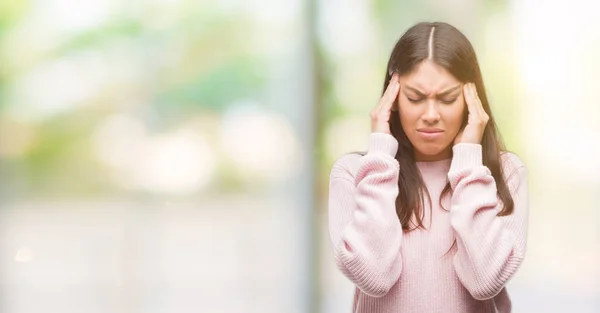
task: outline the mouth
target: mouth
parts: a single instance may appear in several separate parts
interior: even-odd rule
[[[441,137],[444,131],[444,130],[437,128],[419,128],[421,129],[417,129],[417,131],[422,138],[426,140],[433,140],[437,139]]]
[[[440,133],[444,132],[444,130],[437,128],[421,128],[416,130],[419,132],[422,133]]]

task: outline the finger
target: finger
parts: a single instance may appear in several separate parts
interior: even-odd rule
[[[396,75],[396,79],[394,85],[395,85],[392,90],[392,94],[390,94],[389,98],[385,101],[381,109],[385,111],[390,111],[392,108],[398,96],[400,88],[400,85],[398,77]]]
[[[476,85],[473,83],[471,83],[471,87],[474,100],[475,104],[475,108],[476,107],[479,114],[481,114],[483,111],[482,104],[478,96]]]
[[[476,105],[471,85],[472,84],[468,83],[464,85],[464,89],[463,92],[465,97],[465,101],[467,105],[468,111],[470,115],[478,115],[478,110],[476,107]]]
[[[388,83],[388,86],[387,86],[385,91],[381,97],[378,103],[372,111],[379,112],[388,94],[392,92],[392,90],[391,90],[394,86],[395,79],[395,75],[392,74],[392,77]]]
[[[391,79],[387,89],[382,98],[380,102],[379,109],[380,111],[384,110],[389,111],[393,105],[394,101],[397,97],[400,88],[397,75],[394,74],[392,79]]]
[[[480,100],[477,93],[476,85],[473,83],[471,83],[471,89],[473,102],[477,117],[482,117],[484,112],[481,101]]]
[[[399,84],[399,80],[397,75],[393,73],[392,78],[391,78],[385,93],[383,97],[384,99],[388,100],[393,97],[395,97]]]
[[[483,107],[481,100],[478,95],[477,90],[475,85],[473,85],[473,87],[475,98],[477,102],[477,107],[479,111],[480,116],[483,117],[487,115],[484,108]]]

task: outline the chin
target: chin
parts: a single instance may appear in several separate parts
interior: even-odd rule
[[[417,151],[420,155],[429,159],[445,158],[444,154],[448,152],[448,146],[441,145],[428,143],[428,144],[413,145],[416,153]]]

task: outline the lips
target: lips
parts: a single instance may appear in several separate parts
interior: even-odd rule
[[[438,128],[421,128],[416,130],[418,131],[418,132],[430,134],[435,133],[439,133],[443,132],[443,130]]]
[[[437,128],[420,128],[422,129],[417,129],[417,131],[422,139],[429,141],[433,141],[438,139],[442,137],[444,130]]]

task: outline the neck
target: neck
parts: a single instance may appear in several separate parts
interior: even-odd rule
[[[434,162],[449,159],[452,157],[452,146],[450,146],[440,153],[438,154],[433,155],[429,155],[421,153],[420,152],[415,150],[415,160],[418,162]]]

